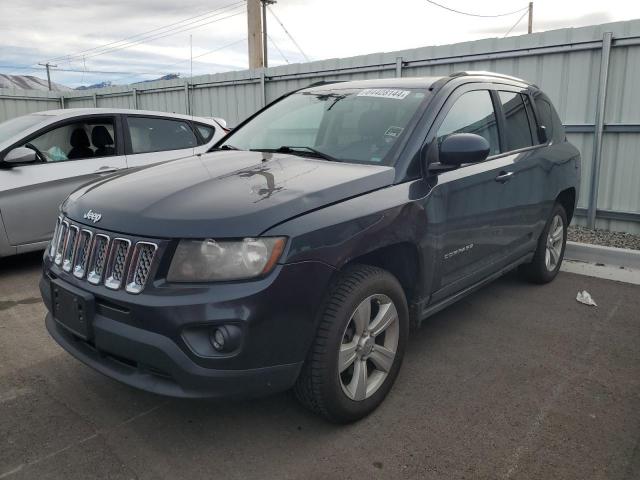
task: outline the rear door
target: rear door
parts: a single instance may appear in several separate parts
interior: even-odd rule
[[[99,117],[81,117],[57,123],[43,129],[20,142],[15,147],[30,144],[40,151],[44,161],[30,164],[20,165],[2,171],[2,187],[0,191],[0,207],[10,245],[16,246],[47,241],[52,235],[59,206],[72,191],[86,183],[126,168],[126,161],[120,140],[121,136],[117,116],[101,116]]]
[[[504,169],[511,175],[504,184],[502,194],[505,203],[511,211],[512,225],[505,234],[509,255],[516,256],[534,250],[538,235],[544,226],[546,211],[550,206],[545,204],[545,196],[550,179],[551,170],[549,161],[545,160],[545,148],[538,140],[538,133],[529,95],[526,90],[516,86],[498,85],[495,90],[502,112],[500,119],[503,141],[504,160],[509,162]]]
[[[510,180],[509,174],[513,161],[503,154],[503,148],[499,133],[500,107],[491,85],[469,84],[456,89],[448,99],[433,125],[434,136],[432,142],[439,144],[449,135],[456,133],[473,133],[484,137],[490,145],[490,153],[488,159],[480,163],[463,165],[453,170],[433,174],[432,180],[435,184],[428,198],[427,211],[431,228],[435,231],[437,255],[432,302],[440,300],[475,283],[503,266],[509,260],[512,237],[510,232],[516,222],[517,213],[512,209],[505,193],[505,186]]]
[[[127,163],[129,167],[138,167],[189,156],[199,152],[198,147],[202,143],[194,131],[190,122],[182,119],[136,115],[126,115],[125,131],[127,136]]]

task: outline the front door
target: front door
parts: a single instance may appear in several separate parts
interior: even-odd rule
[[[118,153],[117,137],[114,117],[75,119],[62,125],[57,125],[37,134],[32,138],[25,140],[25,144],[30,144],[40,152],[41,161],[0,170],[0,207],[9,243],[14,246],[43,242],[50,239],[54,228],[59,206],[71,192],[86,183],[126,168],[126,158]]]
[[[440,300],[475,283],[500,268],[510,253],[511,236],[517,213],[512,210],[505,194],[505,187],[511,179],[512,158],[502,154],[498,125],[498,116],[490,90],[479,86],[466,86],[459,89],[449,98],[434,126],[437,132],[433,141],[440,143],[449,135],[456,133],[473,133],[484,137],[491,147],[488,159],[480,163],[463,165],[453,170],[438,173],[426,207],[430,225],[435,232],[437,256],[435,260],[434,284],[432,302]]]

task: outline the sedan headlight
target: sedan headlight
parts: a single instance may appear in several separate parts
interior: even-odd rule
[[[197,240],[181,240],[175,253],[166,279],[171,282],[191,282],[226,281],[255,278],[269,273],[273,268],[283,252],[286,240],[284,237],[267,237],[263,238],[246,238],[242,240],[228,241],[217,241],[213,239]]]

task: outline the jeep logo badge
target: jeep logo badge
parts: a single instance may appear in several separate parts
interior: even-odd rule
[[[83,215],[84,219],[90,220],[91,222],[95,223],[99,222],[102,216],[101,214],[94,212],[91,209]]]

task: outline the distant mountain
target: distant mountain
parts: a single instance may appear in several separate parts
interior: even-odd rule
[[[75,87],[75,90],[88,90],[99,89],[109,87],[117,85],[110,81],[104,81],[102,82],[86,86]],[[168,74],[161,77],[155,79],[147,80],[142,81],[133,83],[133,85],[141,84],[158,81],[165,80],[171,80],[179,78],[181,74]]]
[[[0,88],[15,88],[25,90],[48,90],[47,80],[29,75],[16,75],[0,74]],[[68,91],[72,90],[71,88],[52,82],[51,86],[53,91]]]
[[[147,80],[142,81],[133,83],[134,84],[139,84],[152,82],[164,80],[172,80],[180,78],[180,74],[168,74],[161,77],[155,79]]]
[[[97,89],[109,87],[113,85],[111,81],[104,81],[99,83],[87,86],[84,86],[76,87],[75,90],[82,90]]]

